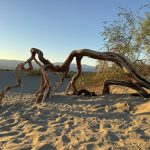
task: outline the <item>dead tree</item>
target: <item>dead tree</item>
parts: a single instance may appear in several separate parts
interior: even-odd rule
[[[72,88],[73,94],[77,94],[78,91],[76,87],[76,82],[79,77],[80,77],[82,70],[81,61],[83,57],[87,57],[95,59],[100,60],[110,61],[116,63],[124,72],[128,77],[128,81],[120,80],[106,80],[104,83],[102,94],[106,94],[110,92],[109,88],[111,84],[112,85],[116,85],[125,86],[133,89],[137,91],[141,96],[145,97],[149,97],[149,95],[145,89],[143,88],[150,89],[150,81],[149,81],[138,73],[130,62],[129,60],[122,55],[117,53],[109,52],[99,52],[92,50],[88,49],[84,49],[76,50],[72,51],[65,61],[61,66],[57,66],[53,65],[50,61],[44,58],[41,50],[34,48],[33,48],[29,51],[31,51],[31,57],[25,62],[17,66],[15,71],[16,75],[17,81],[16,85],[11,86],[7,86],[4,91],[0,94],[1,98],[4,96],[7,91],[13,88],[18,87],[21,85],[21,79],[18,74],[19,69],[24,71],[27,72],[31,71],[33,68],[32,64],[32,60],[34,60],[38,65],[41,71],[41,84],[40,88],[36,94],[37,98],[37,101],[40,102],[47,97],[48,94],[51,88],[49,82],[46,71],[59,72],[63,73],[61,77],[60,81],[57,87],[59,87],[62,83],[69,70],[70,65],[73,59],[76,58],[77,72],[72,78],[70,82],[67,87],[66,94],[68,94],[69,89]],[[25,68],[26,63],[27,65],[28,63],[29,67],[30,68]],[[37,60],[35,56],[36,56],[37,54],[38,60]]]
[[[43,65],[35,58],[35,54],[37,53],[32,52],[32,48],[31,51],[31,56],[26,62],[22,63],[19,64],[15,69],[16,80],[16,84],[12,85],[10,85],[6,86],[4,90],[1,92],[0,93],[0,103],[1,103],[4,96],[5,96],[6,92],[14,88],[20,87],[22,83],[21,77],[19,75],[19,70],[21,70],[25,72],[29,72],[33,70],[33,68],[32,61],[34,60],[38,65],[40,69],[41,73],[41,84],[39,89],[36,94],[36,100],[37,102],[41,102],[42,99],[46,97],[46,93],[48,93],[48,92],[51,88],[46,71],[43,69]],[[39,58],[40,57],[42,57],[43,53],[40,51],[38,51]],[[28,68],[24,67],[28,64]]]
[[[75,85],[75,84],[77,80],[80,76],[82,71],[81,61],[84,56],[86,56],[95,59],[102,60],[111,61],[117,64],[124,72],[129,78],[129,80],[127,81],[109,80],[105,81],[103,90],[103,94],[109,93],[109,86],[112,85],[117,85],[126,86],[135,90],[141,95],[144,97],[148,97],[149,95],[144,88],[149,89],[150,89],[150,82],[145,78],[138,73],[130,62],[123,55],[111,52],[99,52],[87,49],[80,49],[82,50],[78,50],[72,51],[64,63],[60,66],[56,66],[52,65],[52,63],[46,65],[44,69],[49,70],[57,72],[62,72],[66,74],[69,70],[69,68],[70,64],[75,56],[76,60],[77,68],[77,72],[72,78],[72,79],[68,85],[66,93],[66,95],[68,91],[71,87],[73,91],[73,94],[77,94],[77,90],[78,91]]]

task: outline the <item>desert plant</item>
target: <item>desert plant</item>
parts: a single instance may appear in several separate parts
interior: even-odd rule
[[[41,71],[38,69],[34,69],[31,71],[26,73],[26,75],[31,76],[40,76],[41,75]]]

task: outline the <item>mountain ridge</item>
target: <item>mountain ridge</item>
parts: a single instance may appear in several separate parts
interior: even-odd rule
[[[23,61],[19,60],[12,60],[4,59],[0,59],[0,69],[8,69],[12,70],[15,69],[16,66],[22,62],[26,62],[22,60]],[[96,72],[96,67],[84,64],[82,64],[83,71],[88,72]],[[73,62],[70,66],[70,71],[76,71],[77,69],[76,68],[76,64],[74,63]],[[56,65],[60,65],[63,63],[61,62],[55,62],[52,64]],[[34,67],[37,68],[37,66],[34,62]]]

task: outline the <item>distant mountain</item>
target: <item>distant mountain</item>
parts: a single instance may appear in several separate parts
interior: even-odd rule
[[[8,69],[12,70],[15,69],[16,66],[22,62],[24,61],[14,60],[10,60],[0,59],[0,69]],[[82,70],[86,72],[96,72],[96,67],[87,65],[86,64],[82,64]],[[76,65],[77,64],[71,64],[70,67],[70,71],[76,71],[77,70]],[[55,62],[54,65],[60,65],[63,63],[59,62]],[[33,65],[36,67],[37,67],[35,64]]]
[[[82,64],[82,70],[85,72],[96,72],[96,67],[87,65],[86,64]],[[70,71],[76,71],[77,69],[77,67],[75,63],[74,63],[70,65]],[[59,62],[55,62],[54,65],[60,65],[63,63]]]
[[[11,69],[9,70],[15,69],[15,67],[20,63],[24,61],[13,60],[10,60],[0,59],[0,69]]]

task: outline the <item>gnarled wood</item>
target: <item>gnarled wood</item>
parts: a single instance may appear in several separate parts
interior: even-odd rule
[[[87,49],[80,49],[82,50],[78,50],[72,51],[64,63],[60,66],[55,66],[51,63],[47,64],[45,69],[48,70],[58,72],[62,72],[67,74],[68,70],[69,72],[69,67],[74,57],[76,57],[77,69],[78,69],[77,74],[74,75],[68,86],[67,91],[68,93],[69,88],[72,88],[73,92],[73,94],[75,94],[77,93],[77,89],[75,85],[76,81],[79,77],[81,73],[81,63],[82,57],[86,56],[94,59],[110,61],[114,62],[131,78],[129,78],[130,80],[125,84],[122,82],[118,85],[127,86],[134,89],[138,91],[142,96],[147,97],[147,93],[146,92],[142,87],[149,89],[150,89],[150,82],[145,78],[140,75],[135,69],[132,65],[125,57],[120,54],[115,53],[111,52],[99,52]],[[43,59],[38,58],[43,62],[44,65]],[[128,82],[128,86],[127,84]],[[111,85],[110,83],[109,85]],[[45,59],[44,60],[45,62]],[[115,86],[115,83],[114,84]],[[103,93],[104,95],[104,92]]]
[[[134,84],[134,83],[130,81],[118,80],[106,80],[104,83],[104,85],[102,93],[103,95],[111,93],[110,92],[110,87],[108,86],[113,85],[125,86],[130,88],[136,90],[139,94],[140,95],[143,97],[148,98],[149,96],[149,95],[146,90],[143,89],[140,85],[136,84]]]
[[[19,75],[19,70],[21,70],[25,72],[29,72],[33,70],[33,68],[32,61],[34,60],[38,65],[41,71],[41,75],[42,81],[41,81],[42,83],[40,88],[38,92],[36,93],[37,99],[36,101],[39,102],[41,102],[45,94],[46,91],[51,89],[50,85],[46,71],[41,67],[43,67],[40,63],[35,57],[35,55],[37,53],[40,58],[41,56],[42,58],[43,53],[39,50],[37,50],[35,54],[35,51],[34,53],[31,48],[31,57],[25,62],[24,63],[20,63],[15,69],[16,80],[16,84],[7,86],[5,87],[4,91],[0,92],[0,101],[1,103],[4,96],[5,96],[6,92],[14,88],[20,87],[22,82],[21,77]],[[26,63],[27,64],[30,66],[27,68],[25,68]],[[43,59],[41,60],[46,62],[46,60]]]
[[[63,74],[58,85],[56,89],[61,85],[63,81],[69,70],[70,65],[73,59],[76,58],[77,69],[77,73],[72,77],[72,79],[68,85],[66,92],[66,95],[71,87],[73,91],[73,94],[77,94],[78,91],[75,84],[77,80],[80,76],[82,71],[81,66],[81,61],[83,57],[87,57],[99,60],[111,61],[117,64],[124,72],[129,78],[129,80],[125,81],[109,80],[104,83],[103,94],[109,93],[109,86],[112,85],[117,85],[126,86],[131,88],[135,90],[141,95],[144,97],[148,97],[148,93],[142,88],[145,88],[150,89],[150,82],[145,78],[138,73],[130,62],[123,55],[111,52],[98,52],[93,50],[87,49],[76,50],[72,51],[65,61],[61,66],[54,66],[49,60],[45,59],[41,50],[34,48],[33,48],[29,51],[31,51],[31,57],[25,62],[17,66],[15,72],[17,80],[17,81],[16,85],[6,87],[4,91],[0,93],[0,97],[3,97],[7,91],[13,88],[18,87],[19,87],[21,83],[21,79],[18,74],[19,69],[24,71],[27,72],[31,71],[33,68],[32,64],[32,60],[34,60],[38,65],[41,71],[41,85],[39,90],[36,95],[37,95],[37,101],[40,102],[47,97],[48,94],[50,90],[50,85],[46,71],[59,72],[63,73]],[[28,63],[29,67],[30,68],[25,68],[26,63],[27,65]],[[34,57],[37,55],[39,60],[38,60]]]

